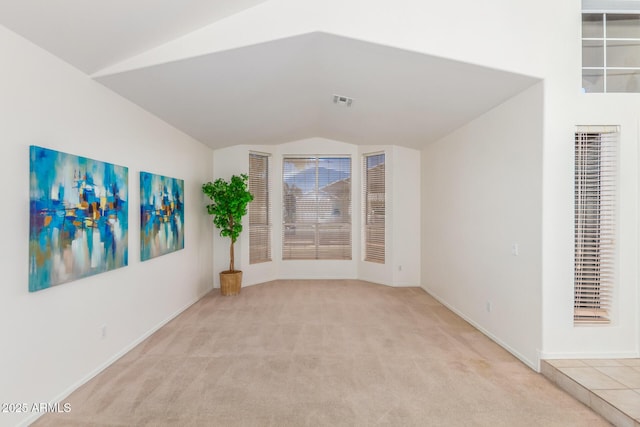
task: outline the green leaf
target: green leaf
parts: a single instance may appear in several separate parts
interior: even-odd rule
[[[206,206],[208,213],[213,216],[213,223],[220,231],[221,236],[231,238],[231,266],[234,264],[233,255],[233,245],[242,231],[242,218],[247,212],[247,205],[253,200],[253,196],[248,190],[247,185],[248,177],[246,174],[234,175],[228,181],[221,178],[216,179],[214,182],[208,182],[202,185],[202,192],[213,202]]]

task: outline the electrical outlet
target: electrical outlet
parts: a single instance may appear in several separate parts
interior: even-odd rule
[[[104,339],[106,338],[107,334],[107,326],[105,325],[104,324],[101,328],[101,338]]]
[[[486,310],[487,312],[491,312],[492,310],[492,305],[490,301],[487,301],[486,304]]]
[[[519,254],[519,247],[518,243],[513,243],[511,249],[512,255],[514,256],[518,256]]]

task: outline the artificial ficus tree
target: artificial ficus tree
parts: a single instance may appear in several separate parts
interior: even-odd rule
[[[242,230],[242,218],[247,212],[247,204],[253,200],[253,196],[248,190],[247,185],[248,177],[246,174],[234,175],[228,181],[220,177],[213,182],[208,182],[202,185],[202,192],[211,199],[212,203],[206,206],[209,214],[213,216],[213,222],[216,228],[220,229],[220,236],[231,238],[230,251],[230,261],[229,272],[235,272],[234,255],[234,245]]]

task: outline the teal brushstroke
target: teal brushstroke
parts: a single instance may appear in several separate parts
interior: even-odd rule
[[[33,292],[81,278],[97,274],[128,265],[128,168],[35,146],[30,146],[30,218],[29,291]],[[99,249],[95,247],[94,234],[98,235]]]
[[[184,184],[183,180],[145,172],[140,172],[140,201],[141,205],[140,256],[141,261],[145,261],[155,257],[167,254],[184,248]]]

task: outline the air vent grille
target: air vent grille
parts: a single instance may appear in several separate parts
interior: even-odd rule
[[[354,100],[351,98],[346,96],[334,94],[333,97],[333,101],[335,104],[347,107],[351,107]]]

